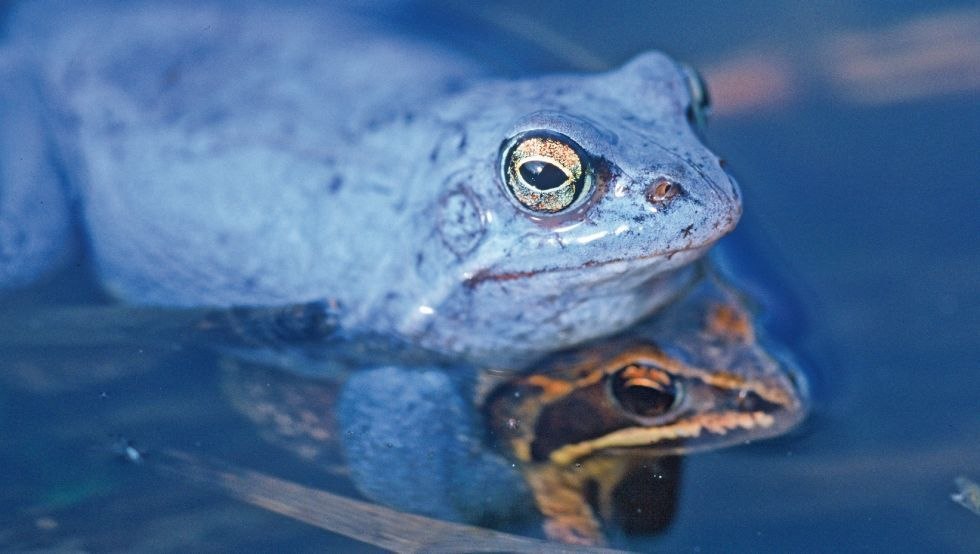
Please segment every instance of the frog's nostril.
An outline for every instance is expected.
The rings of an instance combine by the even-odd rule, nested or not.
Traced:
[[[682,193],[682,190],[679,184],[668,179],[659,179],[648,187],[646,194],[647,201],[652,204],[664,204]]]

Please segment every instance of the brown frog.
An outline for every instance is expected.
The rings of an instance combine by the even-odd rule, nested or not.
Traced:
[[[547,536],[564,542],[594,544],[601,542],[601,519],[630,531],[655,531],[667,523],[674,502],[673,488],[681,466],[677,456],[783,434],[805,416],[805,380],[762,348],[747,312],[738,298],[719,279],[707,279],[690,297],[630,336],[555,355],[533,372],[496,387],[485,402],[486,419],[498,444],[518,461],[544,517]]]

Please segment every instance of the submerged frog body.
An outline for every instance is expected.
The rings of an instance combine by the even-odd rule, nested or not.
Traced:
[[[773,357],[764,347],[744,305],[723,282],[711,276],[661,314],[620,336],[558,353],[538,362],[524,375],[488,372],[476,381],[459,380],[453,368],[430,367],[418,372],[389,367],[353,373],[346,382],[309,381],[227,361],[224,387],[232,403],[264,430],[267,437],[320,466],[342,471],[368,498],[396,507],[443,518],[489,523],[526,515],[532,504],[544,515],[547,536],[564,542],[598,544],[608,532],[649,533],[660,531],[670,522],[676,502],[681,455],[782,434],[797,424],[806,413],[806,381],[781,359]]]
[[[101,280],[110,291],[126,302],[170,306],[254,306],[330,301],[345,331],[400,337],[408,343],[485,364],[491,362],[518,367],[547,352],[622,329],[673,299],[692,278],[688,265],[735,225],[741,211],[738,190],[715,156],[701,143],[691,122],[703,96],[690,72],[660,53],[647,53],[609,74],[550,75],[519,80],[493,79],[481,64],[419,39],[354,17],[313,8],[239,7],[218,3],[195,6],[165,3],[68,13],[49,22],[54,9],[29,5],[12,19],[13,44],[32,49],[25,66],[37,67],[60,165],[80,206],[80,219]]]

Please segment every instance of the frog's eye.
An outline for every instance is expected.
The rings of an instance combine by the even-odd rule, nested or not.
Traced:
[[[708,116],[710,115],[711,104],[707,86],[703,78],[696,70],[691,67],[683,64],[682,68],[691,99],[691,102],[687,109],[687,117],[692,126],[701,131],[706,125]]]
[[[555,213],[568,209],[591,188],[591,174],[586,157],[579,146],[569,138],[559,134],[541,131],[522,134],[508,143],[504,150],[502,161],[503,178],[509,192],[524,207],[534,212]]]
[[[633,364],[620,369],[610,376],[609,385],[609,393],[626,416],[646,422],[661,418],[669,414],[673,408],[679,404],[682,391],[679,383],[675,383],[669,374],[656,368]]]

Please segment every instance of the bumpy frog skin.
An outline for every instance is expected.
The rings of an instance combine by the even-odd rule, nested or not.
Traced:
[[[494,80],[478,63],[421,40],[336,13],[248,6],[162,4],[78,13],[78,7],[29,4],[11,19],[11,42],[28,51],[47,105],[63,171],[81,208],[82,224],[100,276],[107,289],[128,302],[169,306],[271,305],[323,301],[339,307],[339,324],[348,331],[395,336],[427,349],[463,356],[474,362],[520,366],[547,352],[622,329],[671,300],[691,278],[687,266],[737,223],[741,209],[737,188],[714,155],[702,145],[688,118],[698,99],[686,70],[662,54],[648,52],[609,74],[553,75],[521,80]],[[571,208],[557,213],[534,212],[522,206],[504,182],[504,148],[515,136],[543,131],[569,139],[586,156],[593,184]]]

